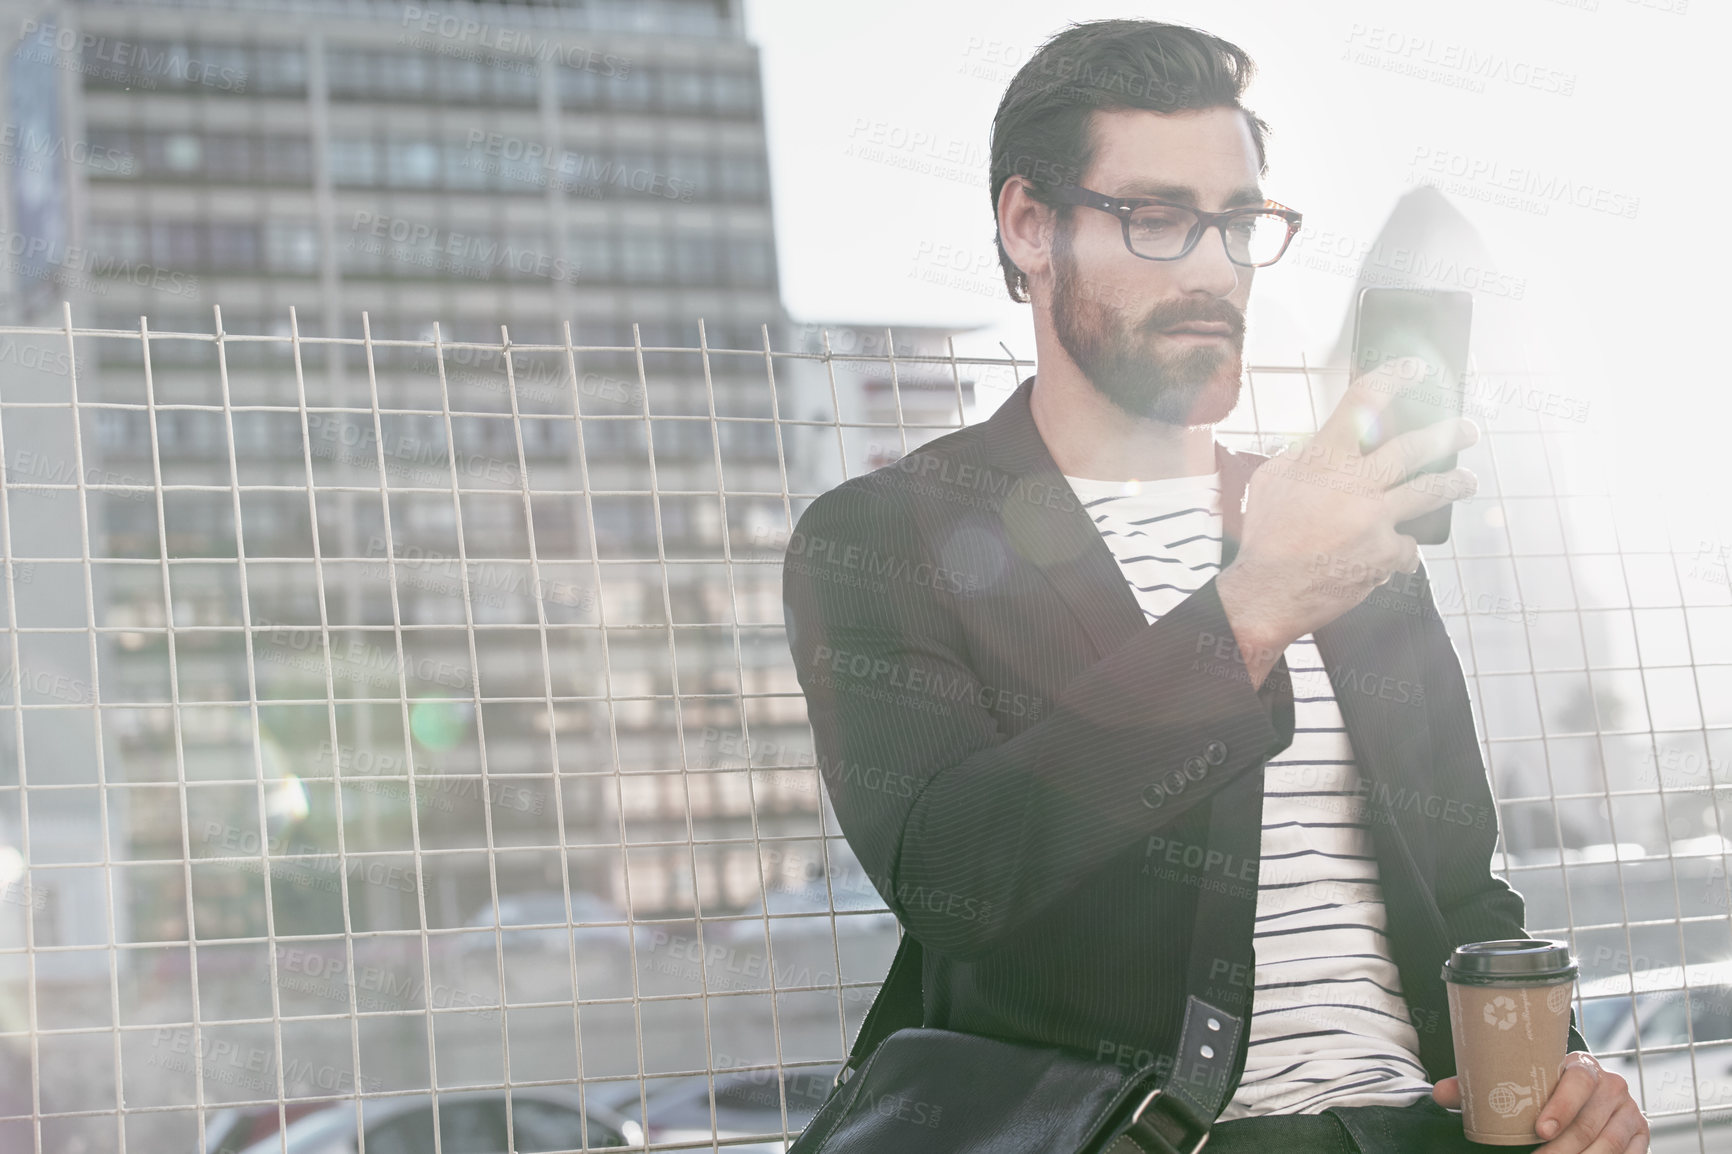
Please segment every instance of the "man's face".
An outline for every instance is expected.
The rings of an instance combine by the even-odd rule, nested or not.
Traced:
[[[1181,426],[1212,425],[1224,419],[1238,402],[1245,317],[1253,270],[1228,261],[1218,228],[1208,229],[1188,255],[1171,261],[1146,261],[1125,249],[1121,223],[1108,213],[1074,206],[1068,224],[1060,220],[1053,239],[1053,324],[1058,341],[1097,389],[1127,413]],[[1091,118],[1096,154],[1079,185],[1112,197],[1154,197],[1208,211],[1261,203],[1255,145],[1244,116],[1237,109],[1213,108],[1170,115],[1142,110],[1096,111]]]

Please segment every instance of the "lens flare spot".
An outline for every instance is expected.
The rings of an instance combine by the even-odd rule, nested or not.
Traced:
[[[466,702],[435,700],[424,700],[413,704],[410,713],[410,727],[415,740],[425,748],[435,751],[444,751],[455,747],[466,737],[473,719],[473,704]]]
[[[267,799],[267,818],[274,824],[279,821],[292,824],[304,821],[310,813],[310,798],[304,782],[295,774],[288,774],[273,786]]]

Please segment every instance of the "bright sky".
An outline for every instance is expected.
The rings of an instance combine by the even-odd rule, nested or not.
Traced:
[[[1429,170],[1451,199],[1483,233],[1498,272],[1524,285],[1516,312],[1538,362],[1562,371],[1569,395],[1590,400],[1592,430],[1617,447],[1607,467],[1630,484],[1663,472],[1703,516],[1719,516],[1720,447],[1732,410],[1724,361],[1708,354],[1711,337],[1726,332],[1728,231],[1707,226],[1722,188],[1729,8],[1722,0],[1457,0],[1453,3],[1233,0],[1109,3],[1090,0],[876,0],[872,3],[748,0],[748,34],[762,47],[784,300],[796,320],[986,326],[959,351],[998,355],[999,339],[1024,358],[1034,351],[1028,309],[1006,298],[994,256],[986,175],[988,127],[1005,84],[1041,41],[1071,22],[1111,16],[1148,16],[1201,27],[1244,46],[1260,69],[1246,103],[1273,126],[1268,194],[1304,212],[1312,261],[1289,256],[1256,280],[1247,348],[1255,362],[1319,356],[1336,339],[1353,279],[1332,267],[1328,248],[1371,241],[1399,196]],[[1590,206],[1533,198],[1522,208],[1492,203],[1500,180],[1570,183]],[[1493,58],[1498,75],[1476,81],[1465,60]]]

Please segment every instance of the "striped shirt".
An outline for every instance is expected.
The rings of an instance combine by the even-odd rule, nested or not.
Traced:
[[[1308,633],[1284,650],[1294,691],[1294,742],[1265,767],[1261,859],[1253,941],[1255,962],[1252,1013],[1244,1074],[1220,1120],[1265,1114],[1312,1114],[1334,1105],[1409,1105],[1428,1095],[1432,1085],[1418,1057],[1418,1040],[1388,946],[1386,911],[1350,740],[1314,639]],[[1126,483],[1067,477],[1132,588],[1151,624],[1219,573],[1222,544],[1219,472],[1196,476]]]

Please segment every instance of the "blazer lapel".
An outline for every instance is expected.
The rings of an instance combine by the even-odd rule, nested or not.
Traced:
[[[1408,858],[1420,876],[1429,882],[1435,857],[1433,805],[1428,799],[1430,732],[1421,692],[1418,660],[1407,624],[1399,610],[1368,599],[1313,633],[1348,733],[1366,801],[1366,818],[1386,867]]]
[[[1035,377],[1028,377],[985,424],[989,465],[1012,478],[1002,512],[1007,537],[1018,552],[1041,569],[1079,621],[1101,657],[1117,649],[1145,620],[1135,595],[1087,510],[1083,508],[1054,462],[1031,416],[1030,401]],[[1223,538],[1222,565],[1230,564],[1237,551],[1242,524],[1241,499],[1250,476],[1265,457],[1231,452],[1216,442],[1215,453],[1222,480]]]
[[[1010,477],[1001,513],[1007,541],[1023,557],[1041,569],[1082,626],[1098,654],[1103,657],[1120,647],[1145,621],[1135,595],[1093,521],[1054,462],[1031,416],[1030,401],[1034,379],[1031,375],[986,422],[988,466]]]
[[[1418,680],[1418,663],[1406,624],[1397,610],[1368,600],[1313,632],[1363,776],[1367,781],[1367,818],[1386,864],[1423,862],[1425,875],[1434,856],[1430,825],[1424,815],[1423,772],[1430,739],[1424,711],[1411,697]],[[1051,457],[1032,418],[1030,403],[1035,377],[1028,377],[985,423],[987,462],[1011,479],[1002,510],[1007,540],[1026,558],[1041,569],[1082,626],[1099,655],[1115,651],[1145,622],[1141,609],[1115,558]],[[1267,457],[1230,451],[1217,442],[1214,447],[1220,472],[1223,521],[1222,566],[1230,565],[1239,548],[1243,524],[1242,502],[1250,477]]]

